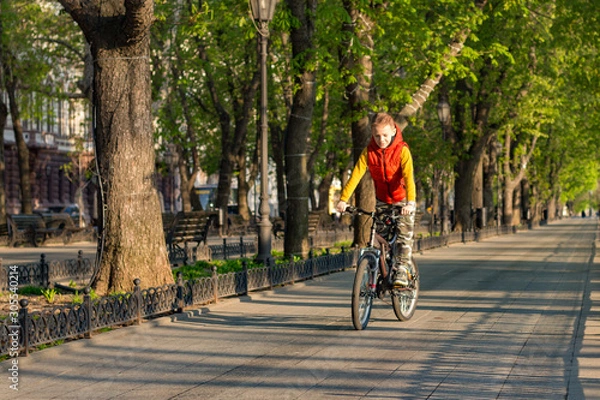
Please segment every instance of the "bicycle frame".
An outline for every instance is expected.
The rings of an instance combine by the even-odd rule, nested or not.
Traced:
[[[371,218],[372,222],[370,230],[369,242],[368,242],[367,246],[361,249],[359,254],[359,258],[363,256],[363,254],[370,253],[374,254],[377,261],[376,263],[379,271],[388,284],[391,284],[391,274],[389,273],[391,269],[391,265],[388,265],[387,258],[393,259],[393,246],[397,239],[398,235],[397,231],[394,228],[393,236],[389,241],[387,240],[377,233],[377,224],[382,222],[376,219],[377,211],[369,212],[360,209],[356,209],[357,212],[367,215]],[[381,248],[374,247],[375,241],[379,244]]]
[[[395,209],[388,209],[391,213],[381,208],[371,212],[349,206],[348,212],[356,215],[361,214],[370,216],[372,222],[369,239],[366,246],[360,249],[352,293],[352,321],[356,330],[366,329],[371,313],[372,303],[375,298],[383,299],[385,294],[389,292],[393,309],[396,316],[400,321],[408,321],[414,313],[419,291],[419,278],[418,267],[413,259],[412,270],[409,274],[410,284],[405,287],[394,287],[392,280],[392,267],[395,257],[395,243],[398,238],[398,220],[402,214]],[[381,226],[389,229],[386,231],[376,229]],[[381,248],[375,247],[376,242]]]

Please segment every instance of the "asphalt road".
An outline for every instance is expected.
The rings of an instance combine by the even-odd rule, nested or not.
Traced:
[[[0,398],[32,399],[453,399],[600,399],[600,261],[596,254],[598,220],[573,218],[533,230],[464,245],[460,244],[416,255],[422,274],[421,295],[415,316],[409,322],[397,322],[390,305],[376,300],[369,327],[363,331],[353,330],[350,318],[350,296],[353,274],[352,270],[293,285],[234,299],[94,336],[91,340],[74,341],[19,358],[19,392],[10,391],[8,379],[0,378]],[[8,376],[9,360],[0,364],[0,375]]]

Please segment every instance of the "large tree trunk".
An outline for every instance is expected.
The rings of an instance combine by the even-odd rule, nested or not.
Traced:
[[[151,110],[149,47],[149,30],[153,20],[153,0],[108,0],[101,3],[82,3],[77,0],[59,0],[79,25],[90,43],[95,62],[94,79],[94,103],[96,107],[96,147],[104,196],[103,234],[104,246],[98,272],[92,284],[99,294],[132,290],[134,278],[140,278],[142,287],[154,287],[173,282],[163,234],[159,199],[154,184],[155,159]]]
[[[287,259],[296,256],[306,258],[309,252],[308,231],[308,219],[309,175],[307,169],[307,141],[311,128],[314,107],[316,88],[316,73],[311,67],[313,56],[310,52],[313,47],[312,40],[314,32],[314,19],[316,12],[316,1],[300,1],[288,0],[288,5],[292,14],[299,22],[298,26],[292,29],[291,34],[292,52],[294,57],[301,65],[296,81],[299,88],[294,94],[292,107],[286,130],[285,157],[285,167],[287,179],[287,200],[286,231],[284,239],[284,252]]]
[[[372,35],[375,24],[368,16],[360,12],[352,1],[344,1],[344,6],[353,23],[344,24],[343,28],[349,38],[357,37],[364,48],[360,55],[349,51],[342,55],[342,67],[348,71],[354,71],[358,68],[362,73],[355,75],[356,81],[346,86],[346,95],[350,112],[352,132],[353,158],[356,163],[364,148],[368,145],[371,135],[370,122],[367,107],[369,103],[372,84],[371,80],[373,67],[370,51],[372,51],[374,45]],[[358,207],[372,211],[375,207],[375,190],[370,174],[366,173],[357,187],[354,196]],[[363,247],[368,241],[370,224],[367,217],[362,215],[354,219],[354,241],[353,245]],[[349,49],[353,47],[346,43],[344,47]]]
[[[285,154],[283,142],[284,142],[283,137],[284,133],[280,126],[276,124],[269,124],[271,146],[273,157],[273,161],[275,164],[277,188],[277,194],[279,210],[279,216],[285,219],[287,208],[287,202],[285,176],[285,171],[284,154]],[[260,189],[256,186],[255,192]]]
[[[456,221],[453,230],[460,231],[470,231],[472,228],[472,202],[473,182],[475,163],[469,160],[462,160],[457,163],[455,169],[456,174],[455,185],[455,211]]]
[[[526,154],[521,156],[517,163],[517,170],[515,174],[511,170],[511,161],[510,157],[512,144],[511,131],[508,131],[505,136],[504,145],[504,163],[503,167],[504,185],[503,223],[509,225],[516,225],[520,223],[522,209],[518,209],[518,213],[515,213],[515,191],[520,188],[521,183],[525,176],[527,165],[533,154],[537,141],[537,136],[533,137],[529,150]],[[521,198],[516,197],[519,208],[521,203]],[[522,194],[518,193],[519,196]]]

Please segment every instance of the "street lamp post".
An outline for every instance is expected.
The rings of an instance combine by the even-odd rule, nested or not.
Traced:
[[[266,263],[271,256],[271,232],[270,211],[268,189],[268,135],[267,112],[267,45],[269,34],[268,24],[272,19],[276,3],[276,0],[250,0],[252,14],[255,21],[259,36],[260,52],[260,71],[261,85],[260,89],[261,93],[260,102],[260,121],[261,163],[260,168],[261,182],[260,205],[259,209],[260,213],[260,220],[258,224],[258,249],[257,262]]]
[[[440,94],[439,103],[438,101],[437,109],[438,117],[442,127],[442,137],[445,143],[447,137],[447,130],[451,122],[450,107],[446,94]],[[442,173],[442,198],[440,203],[441,225],[441,235],[444,235],[446,232],[446,193],[445,184],[444,180],[445,174]]]

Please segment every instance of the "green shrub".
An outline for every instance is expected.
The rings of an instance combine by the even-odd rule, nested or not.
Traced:
[[[95,291],[94,289],[91,289],[89,294],[91,302],[99,299],[100,297]]]
[[[18,293],[21,295],[42,295],[43,288],[36,286],[26,286],[18,289]]]
[[[83,297],[78,293],[80,292],[76,291],[72,298],[72,304],[83,304]]]
[[[52,289],[48,289],[42,290],[43,297],[44,296],[48,303],[53,304],[55,300],[57,292],[54,288],[50,288]]]

